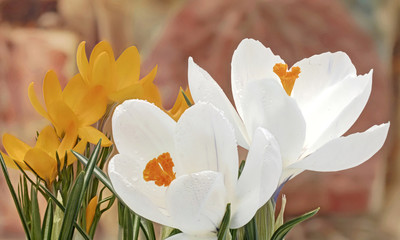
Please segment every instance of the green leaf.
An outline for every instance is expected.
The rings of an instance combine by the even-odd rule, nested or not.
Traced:
[[[226,210],[223,219],[222,218],[221,224],[219,230],[217,234],[218,240],[226,240],[229,234],[230,237],[229,227],[230,225],[231,209],[231,205],[229,202],[226,207]]]
[[[141,218],[140,225],[141,228],[147,240],[156,240],[153,224],[152,222],[144,218]]]
[[[65,210],[65,214],[63,220],[61,229],[59,237],[59,240],[70,239],[72,239],[73,233],[74,227],[73,229],[73,224],[76,220],[77,215],[81,205],[80,198],[83,189],[84,183],[84,172],[81,172],[76,179],[76,181],[72,188],[72,190],[68,199],[67,204]]]
[[[166,234],[164,238],[160,238],[162,239],[165,239],[169,237],[173,236],[177,234],[181,233],[183,232],[178,229],[171,228],[171,232],[170,230],[167,236]]]
[[[124,240],[133,240],[133,228],[131,227],[133,224],[132,216],[128,208],[125,208],[124,213],[124,225],[125,223],[124,230]]]
[[[256,221],[254,217],[251,221],[244,226],[245,230],[244,240],[258,240],[258,234],[256,225]]]
[[[286,203],[286,196],[284,195],[282,195],[281,208],[277,218],[275,222],[274,229],[275,232],[279,227],[283,225],[284,221],[284,214]]]
[[[186,102],[189,107],[190,107],[194,104],[193,103],[192,104],[190,100],[183,90],[182,89],[181,92],[183,95]]]
[[[291,220],[287,222],[277,229],[273,235],[271,239],[272,240],[282,240],[291,229],[298,224],[308,219],[313,216],[318,212],[320,208],[318,208],[298,217]]]
[[[275,218],[275,204],[274,202],[271,198],[267,203],[258,210],[254,218],[255,218],[256,224],[259,240],[270,240],[271,237],[275,229],[274,230]]]
[[[42,240],[41,222],[40,215],[39,207],[38,203],[37,194],[37,190],[35,186],[33,185],[31,185],[31,204],[32,208],[31,215],[32,216],[31,223],[31,227],[32,239],[35,240]]]
[[[6,182],[11,194],[19,216],[25,232],[26,238],[29,240],[31,239],[31,235],[29,230],[27,222],[23,213],[23,211],[20,204],[18,203],[18,199],[14,189],[11,182],[7,169],[5,162],[3,158],[2,154],[0,154],[0,162],[2,170],[3,171]]]
[[[51,199],[49,199],[47,205],[42,225],[42,232],[43,240],[51,240],[51,236],[53,224],[53,210],[53,203]]]

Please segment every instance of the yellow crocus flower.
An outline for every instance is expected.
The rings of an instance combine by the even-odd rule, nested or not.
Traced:
[[[97,206],[98,202],[98,197],[96,196],[94,196],[89,202],[86,209],[86,232],[89,232],[91,226],[93,222],[96,211]]]
[[[176,121],[178,121],[178,120],[183,113],[189,106],[186,101],[184,96],[182,92],[183,90],[184,89],[180,88],[179,93],[175,102],[172,108],[169,110],[168,111],[164,109],[164,111]],[[184,91],[185,95],[187,96],[191,103],[193,103],[194,102],[190,93],[190,90],[188,89]]]
[[[13,161],[15,161],[23,170],[30,170],[30,168],[49,184],[53,182],[57,175],[57,166],[56,153],[58,153],[61,165],[60,167],[63,168],[65,154],[67,150],[67,165],[72,164],[76,159],[71,152],[61,146],[61,143],[53,127],[48,124],[39,134],[35,146],[32,147],[12,135],[7,133],[3,135],[3,145],[8,155],[2,154],[8,166],[14,168],[18,168]],[[87,142],[82,140],[72,149],[78,152],[83,152]]]
[[[79,74],[75,75],[68,83],[62,92],[58,78],[54,71],[49,71],[46,75],[43,82],[43,93],[46,110],[42,105],[37,98],[32,82],[29,87],[29,98],[36,111],[51,122],[55,128],[58,136],[63,139],[61,145],[62,149],[71,149],[74,145],[78,136],[82,139],[84,139],[91,143],[95,144],[102,138],[102,146],[110,146],[112,143],[105,135],[94,127],[90,126],[99,120],[105,113],[107,105],[107,101],[103,89],[96,87],[92,88],[88,88]]]
[[[152,71],[140,80],[140,56],[136,47],[132,46],[128,48],[115,60],[113,51],[110,44],[106,41],[102,41],[95,46],[88,61],[85,51],[85,42],[80,43],[77,52],[77,65],[80,73],[86,85],[90,87],[90,88],[97,87],[104,91],[109,101],[112,102],[120,103],[128,99],[143,99],[153,103],[161,107],[161,100],[159,90],[153,82],[157,72],[157,67],[154,67]]]

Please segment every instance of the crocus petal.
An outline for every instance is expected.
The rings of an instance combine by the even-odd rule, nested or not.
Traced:
[[[83,79],[86,83],[88,83],[89,67],[89,63],[86,54],[85,47],[85,43],[84,41],[79,44],[77,51],[76,59],[78,68],[81,75],[82,75]]]
[[[24,161],[43,179],[49,183],[50,183],[55,179],[57,171],[56,172],[57,167],[57,163],[55,159],[51,157],[45,152],[40,149],[36,148],[32,148],[26,153]]]
[[[147,163],[149,161],[163,153],[169,152],[173,158],[174,155],[173,150],[175,149],[173,137],[176,122],[160,109],[152,104],[141,100],[127,100],[116,108],[112,120],[112,125],[114,140],[118,151],[125,154],[135,156],[138,150],[144,158],[143,161]]]
[[[116,62],[116,69],[118,76],[119,83],[117,88],[122,88],[126,87],[134,82],[135,82],[139,81],[140,69],[140,56],[138,51],[136,47],[132,46],[128,48],[121,54]]]
[[[178,95],[172,108],[168,111],[167,112],[175,121],[179,121],[178,120],[185,110],[189,107],[182,92],[184,90],[181,88],[180,87]],[[189,99],[191,102],[192,104],[193,102],[193,100],[190,94],[190,91],[186,89],[185,94]]]
[[[299,67],[300,67],[301,72],[298,79],[296,81],[291,96],[295,98],[301,108],[306,105],[314,101],[319,94],[323,93],[326,88],[344,79],[349,76],[356,76],[356,70],[350,59],[345,52],[340,52],[332,53],[328,52],[319,55],[315,55],[309,58],[304,59],[293,65]]]
[[[188,79],[189,87],[193,98],[196,103],[201,101],[208,102],[212,104],[219,109],[223,111],[226,118],[232,123],[235,130],[235,134],[239,145],[247,149],[250,141],[245,128],[242,121],[234,108],[226,96],[223,91],[211,76],[204,70],[195,63],[194,63],[192,58],[189,58]]]
[[[94,216],[95,215],[97,206],[98,200],[97,196],[94,196],[89,202],[86,209],[86,232],[89,232],[91,226],[93,222]]]
[[[83,154],[86,148],[87,142],[87,141],[83,139],[81,140],[80,140],[72,150],[78,153]],[[67,165],[73,164],[76,160],[76,158],[72,151],[67,151]]]
[[[272,135],[266,129],[258,128],[255,133],[247,158],[243,171],[239,178],[236,189],[236,198],[232,205],[231,228],[235,229],[243,226],[250,221],[260,207],[264,205],[270,198],[275,191],[277,189],[282,170],[282,162],[278,143]]]
[[[111,68],[112,63],[109,56],[107,52],[102,52],[96,59],[94,62],[92,76],[91,82],[91,86],[94,86],[99,85],[104,87],[106,91],[110,91],[114,90],[115,86],[114,80],[113,77],[113,72]]]
[[[86,94],[78,106],[77,104],[75,109],[73,109],[75,114],[79,117],[79,125],[84,126],[91,125],[95,123],[105,114],[108,102],[107,96],[102,87],[98,86],[89,90]]]
[[[278,76],[273,72],[273,68],[276,63],[285,63],[279,56],[273,54],[271,50],[258,41],[253,39],[243,39],[233,54],[231,70],[232,84],[232,91],[237,111],[243,119],[244,109],[248,107],[246,102],[243,99],[243,92],[249,82],[262,79],[275,79],[279,82]]]
[[[64,136],[57,150],[58,154],[63,161],[62,162],[62,166],[64,163],[64,158],[66,154],[68,155],[69,154],[71,149],[74,147],[78,137],[78,131],[77,126],[72,124],[67,128]],[[69,164],[73,162],[75,160],[71,159],[67,159],[67,164]]]
[[[81,138],[86,140],[91,143],[96,144],[97,144],[100,139],[102,140],[101,145],[101,146],[106,147],[110,146],[113,144],[112,143],[102,132],[91,126],[87,126],[85,127],[80,127],[78,130],[78,134]]]
[[[18,168],[14,161],[16,161],[21,168],[25,170],[29,170],[29,169],[24,162],[15,159],[15,160],[11,158],[6,154],[1,151],[0,152],[0,153],[2,156],[5,163],[8,168],[11,168],[18,169]]]
[[[109,42],[105,41],[101,41],[93,48],[92,53],[91,51],[89,66],[90,64],[90,69],[93,69],[95,62],[100,55],[104,53],[106,53],[109,58],[109,61],[114,63],[115,65],[115,60],[114,53],[111,46]]]
[[[43,83],[43,94],[45,102],[47,108],[52,104],[55,102],[60,100],[62,96],[62,92],[60,84],[57,76],[55,72],[53,71],[48,71],[45,76]]]
[[[56,131],[59,137],[62,137],[63,135],[70,126],[73,125],[77,126],[78,124],[78,120],[74,112],[61,100],[56,102],[55,102],[48,106],[48,113],[52,123],[56,129]]]
[[[220,111],[210,104],[202,103],[197,103],[190,108],[182,115],[177,124],[175,138],[175,142],[179,161],[176,162],[177,173],[193,173],[208,170],[224,173],[224,181],[228,191],[228,195],[233,194],[234,189],[237,181],[238,173],[238,154],[234,131],[228,120],[224,117]]]
[[[113,186],[119,197],[126,205],[136,213],[150,220],[163,225],[174,227],[174,226],[166,211],[165,195],[166,187],[159,187],[152,182],[145,182],[143,179],[143,171],[145,167],[142,162],[142,157],[137,151],[136,154],[131,156],[119,154],[115,155],[110,161],[108,167],[108,173]]]
[[[338,171],[348,169],[357,166],[361,164],[373,156],[382,146],[386,139],[390,123],[385,123],[387,124],[375,125],[366,131],[361,133],[357,133],[344,137],[337,138],[329,142],[310,155],[288,167],[292,168],[325,172],[332,171]]]
[[[217,240],[218,238],[216,234],[211,234],[208,236],[191,235],[183,233],[178,233],[180,234],[176,234],[166,239],[167,240]]]
[[[157,66],[153,68],[151,72],[141,79],[139,83],[143,84],[142,85],[143,91],[143,96],[140,96],[140,99],[144,99],[149,101],[160,107],[161,107],[162,103],[161,102],[161,96],[158,87],[154,84],[154,80],[156,76],[158,67]]]
[[[23,161],[24,158],[26,153],[31,147],[27,144],[20,140],[14,136],[7,133],[3,135],[3,145],[9,156],[15,160],[22,161]]]
[[[48,125],[40,132],[36,142],[35,148],[36,147],[47,153],[49,155],[54,157],[55,159],[55,154],[60,144],[60,141],[53,127],[49,125]]]
[[[223,177],[222,173],[211,171],[205,171],[181,176],[174,180],[169,187],[166,194],[168,210],[177,228],[186,233],[191,234],[199,234],[211,232],[216,232],[219,227],[226,209],[227,202]]]
[[[83,80],[81,74],[77,74],[69,80],[63,91],[62,96],[65,103],[72,109],[77,109],[83,102],[82,100],[89,90],[87,85]]]
[[[32,105],[39,114],[45,118],[49,120],[49,118],[48,114],[39,101],[36,94],[34,87],[34,82],[33,82],[29,85],[28,90],[28,96],[30,101]]]
[[[367,102],[371,92],[372,82],[372,71],[364,76],[350,77],[326,89],[323,94],[316,98],[314,103],[307,105],[307,109],[302,110],[305,118],[307,126],[311,126],[307,129],[306,144],[309,154],[332,139],[342,136],[355,122],[363,110]]]
[[[294,99],[288,96],[282,87],[274,80],[270,79],[266,80],[253,81],[247,84],[247,86],[243,93],[243,102],[246,102],[246,108],[243,108],[243,119],[250,135],[253,135],[254,131],[259,127],[267,128],[276,138],[280,146],[281,154],[285,165],[298,158],[302,150],[305,138],[306,126],[303,116]]]

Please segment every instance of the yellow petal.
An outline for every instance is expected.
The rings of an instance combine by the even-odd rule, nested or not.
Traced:
[[[63,135],[67,130],[72,125],[78,126],[78,119],[73,111],[62,101],[56,101],[58,102],[54,102],[50,107],[49,105],[48,113],[50,117],[52,123],[56,129],[57,133],[59,137],[63,137]]]
[[[98,86],[93,88],[88,91],[86,95],[82,100],[76,107],[78,107],[74,110],[79,120],[79,126],[84,126],[91,125],[96,122],[105,114],[108,102],[108,99],[105,92],[103,87]]]
[[[150,73],[140,80],[141,85],[142,83],[143,89],[143,95],[141,98],[149,101],[160,107],[162,106],[161,96],[158,88],[153,82],[155,77],[157,73],[157,66],[153,68],[153,69]]]
[[[60,159],[64,160],[64,157],[67,152],[67,155],[70,151],[74,147],[78,137],[78,130],[77,126],[72,124],[67,128],[64,136],[59,146],[57,151],[60,157]],[[68,163],[76,161],[73,159],[67,159],[67,161]],[[61,162],[64,163],[64,161]]]
[[[27,152],[31,147],[14,136],[7,133],[3,135],[3,145],[9,156],[13,159],[17,161],[22,162]]]
[[[69,80],[63,91],[62,96],[65,103],[72,109],[76,109],[86,94],[89,89],[88,87],[83,80],[81,74],[77,74]]]
[[[86,211],[86,232],[89,232],[91,226],[93,222],[94,217],[96,210],[98,202],[98,200],[97,196],[94,196],[90,201],[87,206]]]
[[[92,51],[89,62],[90,68],[93,69],[96,59],[98,58],[100,54],[105,53],[103,52],[107,53],[110,62],[115,62],[114,54],[111,45],[106,41],[102,41],[96,45]]]
[[[45,118],[49,120],[49,118],[48,114],[39,101],[36,95],[34,87],[34,82],[33,82],[29,85],[28,90],[28,96],[32,105],[39,114]]]
[[[77,52],[76,58],[78,69],[80,73],[83,77],[83,79],[87,84],[88,82],[89,68],[89,64],[87,58],[85,48],[85,43],[84,41],[80,43],[78,47]]]
[[[57,174],[57,161],[53,158],[52,158],[45,152],[40,149],[36,148],[32,148],[27,152],[24,160],[37,174],[47,182],[50,183],[54,180]]]
[[[141,99],[146,100],[153,103],[161,108],[162,103],[161,102],[161,96],[159,91],[157,87],[153,82],[154,79],[157,72],[157,67],[155,67],[150,73],[137,83],[135,83],[123,89],[113,93],[109,95],[110,99],[115,102],[120,103],[128,99]]]
[[[44,79],[43,84],[43,94],[45,102],[47,108],[54,102],[60,100],[62,96],[62,92],[60,84],[57,76],[55,72],[53,71],[48,71]]]
[[[85,140],[80,140],[77,144],[73,149],[76,152],[83,154],[86,147],[87,141]],[[67,151],[67,165],[73,164],[76,160],[76,158],[74,154],[70,151]]]
[[[127,48],[120,56],[116,62],[116,69],[118,77],[117,79],[118,79],[117,89],[122,89],[127,87],[133,83],[139,81],[140,71],[140,56],[138,51],[136,47],[132,46],[132,47]]]
[[[96,59],[94,63],[93,70],[92,79],[90,79],[91,83],[90,86],[94,86],[99,85],[103,86],[108,92],[111,92],[116,86],[113,78],[114,78],[112,70],[112,61],[111,63],[107,52],[102,52]]]
[[[178,120],[185,110],[189,107],[182,93],[182,88],[180,88],[178,96],[175,102],[173,107],[168,111],[167,112],[175,121],[179,121]],[[190,92],[191,91],[187,90],[184,92],[191,102],[193,101],[191,98]]]
[[[1,151],[0,152],[0,153],[2,156],[5,162],[6,166],[10,168],[19,169],[12,158],[7,155]],[[20,162],[22,161],[15,160],[18,164],[23,170],[27,170],[29,169],[24,162]]]
[[[55,158],[56,151],[57,151],[60,144],[60,141],[53,127],[49,125],[50,126],[47,126],[40,132],[38,137],[36,143],[35,147],[47,153],[47,154],[53,158]]]
[[[101,146],[105,147],[113,145],[112,144],[112,142],[101,132],[95,128],[90,126],[85,126],[87,127],[83,127],[79,128],[78,132],[79,136],[83,139],[85,139],[89,142],[95,144],[97,144],[100,139],[102,139],[102,141]]]

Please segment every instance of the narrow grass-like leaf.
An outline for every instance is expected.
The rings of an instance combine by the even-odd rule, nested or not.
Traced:
[[[32,239],[35,240],[42,240],[41,222],[40,215],[39,206],[37,196],[37,191],[35,186],[33,185],[31,185],[31,207],[32,205],[31,212],[32,219],[31,223],[31,227]]]
[[[11,194],[19,216],[25,232],[26,238],[29,240],[31,239],[31,235],[28,227],[27,222],[24,215],[20,204],[19,204],[17,196],[10,180],[10,179],[5,162],[3,158],[2,154],[0,154],[0,162],[5,179],[8,187]]]
[[[51,240],[51,236],[53,224],[53,210],[53,202],[50,198],[47,203],[47,207],[45,213],[42,225],[42,232],[43,240]]]
[[[147,240],[156,240],[154,229],[153,223],[150,221],[144,218],[141,218],[140,225],[141,228]]]
[[[191,107],[193,104],[183,90],[181,90],[181,94],[182,93],[185,100],[188,106]]]
[[[293,227],[302,222],[308,219],[316,214],[319,210],[319,208],[316,209],[298,217],[291,220],[287,222],[277,229],[273,235],[271,239],[272,240],[283,240],[286,235]]]
[[[226,207],[226,210],[223,219],[222,219],[220,227],[217,234],[218,240],[225,240],[230,233],[229,232],[230,221],[231,213],[231,205],[229,202]]]
[[[258,234],[259,240],[270,240],[271,237],[275,230],[274,228],[275,220],[275,204],[271,198],[267,203],[258,210],[255,216],[256,225]]]
[[[244,228],[245,228],[245,232],[244,239],[247,240],[258,240],[258,234],[256,224],[255,218],[253,218],[250,222],[246,224]]]
[[[75,222],[78,212],[80,208],[80,203],[79,199],[83,189],[84,181],[84,172],[81,172],[76,179],[76,181],[72,188],[72,190],[68,199],[67,204],[65,209],[63,221],[60,233],[59,240],[72,239],[73,233],[73,223]]]
[[[124,213],[124,240],[133,240],[133,230],[132,225],[133,227],[133,221],[132,216],[128,208],[125,208]]]

